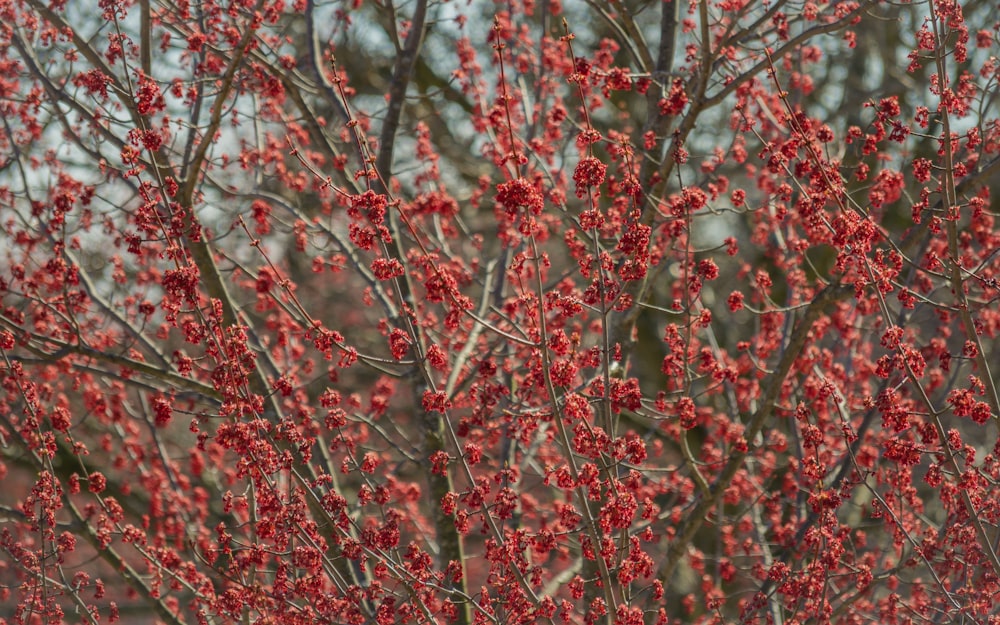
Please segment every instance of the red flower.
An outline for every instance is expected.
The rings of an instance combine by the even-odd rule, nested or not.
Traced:
[[[581,198],[585,197],[590,189],[600,186],[604,182],[606,174],[607,166],[595,157],[588,157],[580,160],[574,171],[573,177],[576,187],[575,193],[577,197]]]
[[[497,186],[496,200],[505,210],[509,216],[513,217],[519,214],[521,210],[526,210],[531,214],[540,215],[544,207],[544,197],[528,181],[522,178],[518,178]]]

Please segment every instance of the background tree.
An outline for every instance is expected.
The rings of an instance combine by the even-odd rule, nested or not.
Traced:
[[[1000,498],[997,428],[998,239],[990,197],[1000,171],[995,18],[988,3],[749,0],[534,2],[115,1],[0,1],[0,224],[0,476],[0,622],[360,623],[998,623]]]

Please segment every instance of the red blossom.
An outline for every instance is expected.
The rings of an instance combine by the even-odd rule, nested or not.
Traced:
[[[390,350],[393,357],[397,360],[401,360],[405,358],[410,349],[411,339],[407,333],[399,328],[396,328],[391,331],[389,338]]]
[[[576,187],[576,196],[581,198],[586,196],[589,189],[600,186],[604,182],[607,168],[605,164],[593,157],[588,157],[580,160],[575,169],[573,177]]]
[[[166,104],[159,87],[151,78],[143,74],[138,78],[138,86],[136,94],[136,109],[139,114],[144,115],[152,115],[160,112],[165,109]]]
[[[98,472],[94,472],[87,476],[88,490],[92,493],[100,493],[105,491],[107,487],[107,480],[104,475]]]
[[[659,107],[661,114],[666,115],[678,115],[682,113],[689,100],[685,88],[684,81],[679,78],[675,78],[672,83],[668,94],[666,98],[660,100]]]
[[[528,181],[522,178],[518,178],[497,186],[496,200],[505,210],[509,216],[516,217],[522,209],[527,210],[530,214],[537,215],[541,213],[544,207],[544,198]]]

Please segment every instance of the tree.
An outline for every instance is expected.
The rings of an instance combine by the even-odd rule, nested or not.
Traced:
[[[988,3],[752,0],[535,2],[101,1],[6,0],[0,3],[1,134],[0,406],[0,605],[0,623],[410,623],[1000,623],[1000,451],[997,441],[998,234],[990,199],[1000,171],[997,24]]]

